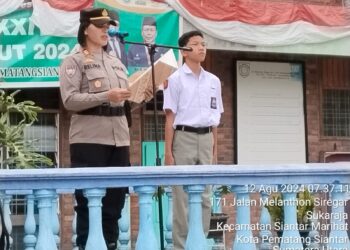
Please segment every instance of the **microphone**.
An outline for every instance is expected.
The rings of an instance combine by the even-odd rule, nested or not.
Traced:
[[[193,48],[189,47],[181,47],[178,49],[185,51],[193,51]]]
[[[129,36],[129,33],[128,32],[113,30],[114,29],[109,29],[108,31],[108,35],[112,37],[115,36],[121,39],[123,39],[128,36]]]

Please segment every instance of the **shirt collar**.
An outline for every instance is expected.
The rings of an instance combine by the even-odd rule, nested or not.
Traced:
[[[186,61],[183,65],[183,69],[184,73],[189,74],[193,74],[192,70],[190,69],[186,63]],[[203,68],[201,67],[200,75],[202,75],[203,71]]]

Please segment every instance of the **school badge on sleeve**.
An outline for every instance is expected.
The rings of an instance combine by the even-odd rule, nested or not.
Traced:
[[[211,97],[211,109],[217,109],[217,102],[215,97]]]
[[[75,75],[77,68],[77,66],[75,65],[67,65],[65,69],[66,75],[71,78],[72,77]]]

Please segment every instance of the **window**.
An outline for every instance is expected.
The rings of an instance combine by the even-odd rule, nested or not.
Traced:
[[[327,90],[329,89],[323,91],[323,136],[350,137],[350,90]]]
[[[24,133],[24,139],[27,140],[33,141],[33,145],[36,152],[46,156],[52,160],[54,164],[54,166],[58,166],[57,151],[57,142],[58,144],[56,122],[58,115],[55,113],[38,113],[38,121],[34,122],[34,124],[25,128]],[[20,118],[18,113],[13,113],[10,119],[12,124],[16,124]],[[47,166],[42,165],[37,167],[47,167]]]
[[[146,104],[144,108],[143,123],[143,130],[144,132],[143,141],[155,141],[156,132],[155,131],[154,111],[153,107],[154,107],[153,99]],[[165,118],[164,112],[162,111],[163,105],[163,93],[162,91],[158,91],[156,96],[157,98],[157,109],[158,127],[157,131],[158,135],[158,140],[160,141],[164,140]]]

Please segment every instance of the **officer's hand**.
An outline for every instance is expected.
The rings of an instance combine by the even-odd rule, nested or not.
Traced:
[[[131,92],[129,90],[120,88],[113,88],[108,91],[107,94],[109,101],[116,102],[120,102],[129,99],[131,95]]]

